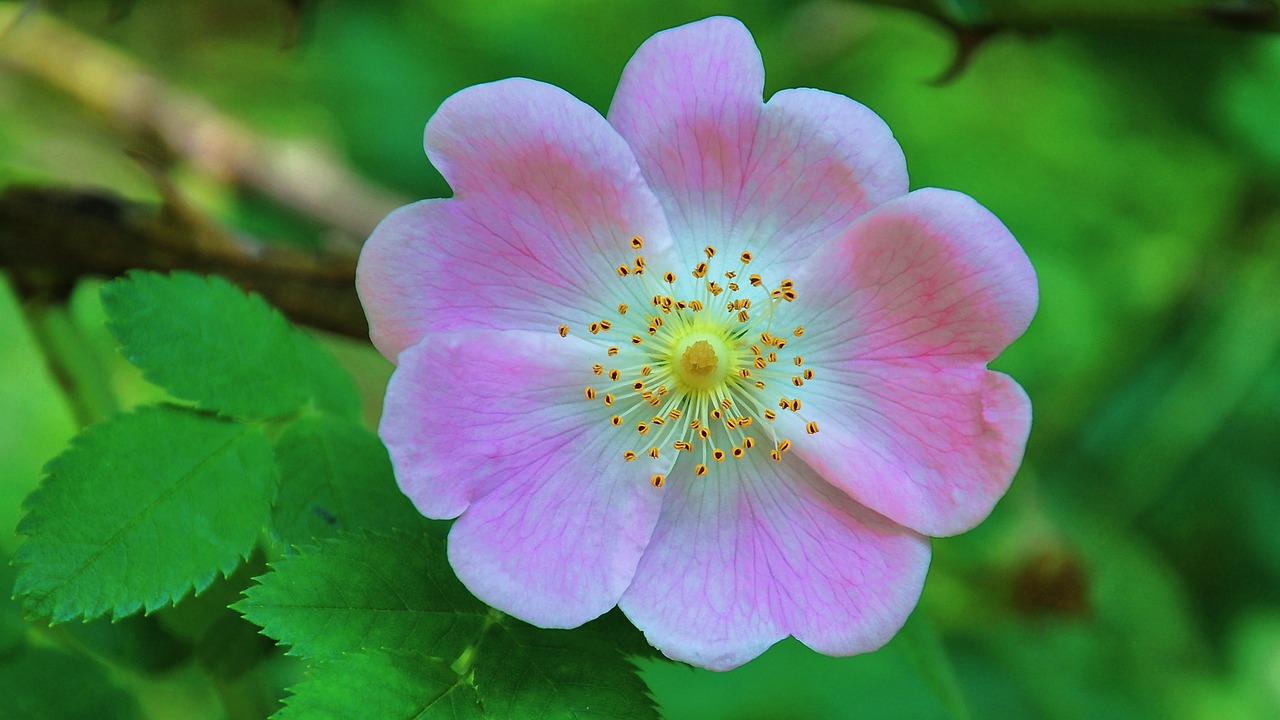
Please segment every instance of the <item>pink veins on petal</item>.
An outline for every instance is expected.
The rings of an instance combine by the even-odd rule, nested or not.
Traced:
[[[919,597],[930,558],[928,537],[964,532],[988,516],[1019,467],[1030,425],[1030,400],[1012,379],[985,366],[1027,328],[1037,305],[1036,276],[1023,250],[995,216],[964,194],[930,189],[909,192],[904,158],[890,131],[874,113],[851,99],[817,90],[785,90],[763,101],[763,63],[747,29],[730,18],[712,18],[656,34],[628,63],[607,118],[558,88],[517,78],[468,88],[445,101],[426,126],[426,153],[456,192],[451,199],[427,200],[396,210],[374,231],[362,255],[357,282],[376,346],[396,364],[380,428],[402,489],[427,517],[458,518],[449,537],[449,558],[459,577],[478,597],[504,612],[545,627],[576,627],[617,605],[667,656],[716,670],[739,666],[789,634],[824,654],[845,655],[876,649],[900,628]]]

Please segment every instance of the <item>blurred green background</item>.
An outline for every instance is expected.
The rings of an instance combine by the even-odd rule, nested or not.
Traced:
[[[449,193],[420,150],[422,126],[445,96],[474,83],[516,75],[554,82],[604,112],[625,60],[652,32],[713,14],[735,14],[752,29],[764,55],[769,91],[805,85],[845,93],[885,118],[905,150],[913,187],[938,186],[965,191],[993,210],[1022,242],[1041,278],[1041,308],[1028,333],[994,364],[1022,382],[1034,400],[1035,419],[1025,465],[988,522],[962,537],[940,540],[913,632],[870,656],[832,660],[788,640],[740,670],[723,675],[647,662],[645,677],[671,720],[779,720],[869,718],[1274,718],[1280,708],[1280,36],[1142,20],[1142,1],[1125,24],[1049,12],[1052,28],[990,36],[952,83],[934,84],[955,58],[956,40],[941,24],[907,10],[849,1],[573,0],[346,1],[303,4],[295,26],[287,3],[258,0],[141,0],[118,20],[119,2],[48,2],[69,32],[85,33],[267,136],[326,148],[364,177],[410,199]],[[0,279],[0,548],[11,554],[20,501],[83,419],[152,398],[103,333],[92,280],[65,304],[17,298],[10,282]],[[69,629],[79,653],[13,643],[25,631],[14,607],[0,609],[0,696],[34,692],[67,700],[32,717],[93,717],[216,718],[253,694],[270,696],[297,674],[290,663],[249,689],[206,665],[164,657],[172,626],[140,621]],[[132,200],[159,201],[157,181],[126,153],[141,142],[111,117],[50,85],[7,54],[0,37],[0,188],[15,183],[109,189]],[[322,244],[323,224],[178,157],[166,175],[192,207],[241,233],[315,246]],[[366,388],[372,422],[389,367],[357,341],[330,339]],[[77,376],[100,379],[71,399],[43,359],[50,350]],[[925,651],[932,629],[941,637],[949,670]],[[935,5],[980,14],[983,1]],[[992,6],[1070,6],[1026,0]],[[20,4],[0,3],[12,19]]]

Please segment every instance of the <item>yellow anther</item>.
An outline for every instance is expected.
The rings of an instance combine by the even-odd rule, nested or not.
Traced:
[[[804,330],[803,325],[799,325],[794,329],[793,334],[797,337],[803,336]]]
[[[603,404],[607,407],[611,406],[615,399],[614,394],[606,393],[603,397]]]
[[[665,480],[665,476],[660,474],[654,474],[651,479],[651,485],[656,488],[660,488],[664,486]]]
[[[742,444],[743,448],[748,449],[748,450],[754,447],[755,442],[753,438],[749,436],[743,438]]]
[[[746,368],[742,368],[737,372],[741,378],[746,378],[750,377],[750,370]]]
[[[766,420],[773,421],[776,417],[776,413],[771,409],[766,409],[763,414]]]
[[[689,307],[692,311],[697,312],[703,310],[703,303],[698,300],[690,300],[689,303]]]
[[[654,459],[659,459],[659,448],[655,447],[651,447],[648,452],[649,456]]]
[[[714,419],[718,420],[722,418],[723,414],[718,407],[711,411],[710,416]]]
[[[789,278],[788,278],[781,281],[779,285],[783,290],[791,289],[793,286],[793,281]]]
[[[615,381],[619,380],[621,372],[615,368],[609,371],[608,375],[611,380]]]
[[[643,376],[649,376],[652,371],[652,367],[645,365],[640,368],[640,374]]]
[[[766,385],[763,381],[757,381],[756,380],[755,385],[756,388],[761,390],[765,389]]]
[[[641,236],[636,236],[631,239],[630,243],[632,248],[638,250],[643,247],[643,240]]]
[[[740,257],[742,263],[750,263],[753,257],[751,253],[743,251]]]
[[[707,465],[699,463],[695,467],[695,476],[704,476],[708,473],[708,469]]]
[[[674,408],[668,413],[668,417],[672,419],[678,419],[682,416],[682,412],[679,408]]]
[[[637,345],[641,344],[642,340],[641,336],[633,334],[631,337],[631,341],[633,345]]]
[[[593,322],[589,325],[588,329],[591,334],[596,334],[600,332],[601,328],[601,324],[597,322]]]
[[[729,409],[732,405],[732,401],[728,398],[723,398],[720,404],[723,409]]]
[[[612,325],[610,321],[606,320],[601,320],[599,323],[602,330],[608,331],[607,330],[611,329]]]
[[[781,460],[781,453],[775,449],[770,451],[770,457],[776,462]]]
[[[596,392],[595,388],[589,386],[586,387],[584,392],[586,399],[590,400],[594,400],[596,397]]]
[[[706,274],[708,270],[708,266],[705,262],[701,262],[696,265],[692,271],[692,276],[697,279],[703,278]]]
[[[621,264],[617,266],[616,271],[619,277],[625,277],[630,274],[630,269],[626,264]]]
[[[592,365],[593,373],[596,375],[601,375],[603,372],[603,366],[597,363]]]
[[[624,303],[620,303],[617,310],[619,314],[625,315],[628,310],[628,306]]]
[[[728,279],[733,279],[737,277],[737,273],[733,271],[725,271],[724,276]]]
[[[705,246],[704,251],[708,259],[713,258],[716,253],[716,249],[712,246]]]
[[[791,441],[788,439],[782,439],[777,445],[777,450],[783,453],[787,452],[791,447]]]
[[[558,332],[561,337],[565,337],[569,334],[570,328],[568,325],[561,324],[558,329]]]
[[[739,311],[737,317],[740,322],[747,322],[749,318],[749,314],[746,309]]]
[[[703,427],[698,429],[697,432],[700,438],[704,440],[709,439],[710,432],[707,428]]]
[[[640,255],[637,255],[634,261],[635,267],[643,270],[646,266],[646,262],[644,256]]]
[[[620,349],[616,346],[610,346],[607,351],[608,356],[616,356]]]
[[[610,424],[616,427],[622,425],[622,420],[621,416],[615,415],[610,418]]]
[[[799,410],[802,405],[801,400],[797,398],[792,398],[789,403],[789,409],[794,412]]]
[[[636,459],[637,456],[635,452],[628,450],[623,453],[623,457],[626,462],[630,462]]]
[[[725,458],[726,455],[724,451],[718,448],[713,450],[712,457],[718,462],[722,462]]]
[[[814,375],[814,370],[811,368],[806,368],[802,374],[803,378],[807,380],[812,379]]]
[[[783,299],[788,302],[791,302],[795,300],[797,296],[795,292],[790,290],[785,290],[782,294]]]
[[[739,285],[735,282],[728,282],[727,285],[728,289],[735,292],[740,289]]]
[[[804,379],[800,376],[793,376],[791,379],[794,386],[799,387],[804,385]]]
[[[736,446],[732,448],[731,453],[734,458],[742,458],[745,452],[743,447]]]
[[[764,369],[767,365],[765,358],[761,356],[757,356],[754,361],[754,364],[757,369]]]
[[[794,356],[793,361],[796,366],[800,366],[803,365],[803,360],[802,356],[796,355],[798,356]]]
[[[763,283],[761,276],[758,274],[753,274],[749,276],[750,284],[755,287],[760,287]]]
[[[636,428],[639,434],[646,434],[649,430],[649,425],[644,422],[638,422]]]
[[[767,358],[770,363],[777,362],[778,356],[776,352],[771,352],[767,354]]]
[[[810,421],[806,426],[806,432],[809,434],[816,434],[819,430],[818,425],[816,421]]]
[[[670,271],[666,271],[663,276],[664,281],[670,284],[674,284],[676,280],[676,277],[674,273]]]
[[[644,385],[643,381],[636,380],[632,385],[633,389],[637,391],[640,391],[644,389]]]

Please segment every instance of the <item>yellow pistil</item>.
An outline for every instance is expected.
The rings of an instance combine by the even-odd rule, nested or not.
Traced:
[[[705,340],[699,340],[686,348],[680,360],[680,366],[687,373],[697,376],[704,376],[712,372],[718,367],[719,361],[710,343]]]

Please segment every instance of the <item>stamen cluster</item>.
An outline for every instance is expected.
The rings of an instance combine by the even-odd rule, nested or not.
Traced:
[[[689,270],[690,281],[667,269],[654,281],[642,253],[643,237],[630,239],[635,258],[614,268],[614,274],[621,284],[619,295],[633,303],[619,302],[616,314],[588,323],[586,336],[604,347],[605,356],[590,369],[602,381],[584,388],[584,398],[608,408],[607,423],[623,431],[635,433],[640,443],[622,454],[625,462],[636,460],[640,451],[657,460],[665,449],[698,454],[693,474],[704,477],[716,463],[741,458],[757,447],[757,434],[768,438],[770,458],[778,462],[793,444],[772,426],[778,411],[800,413],[803,406],[799,389],[816,374],[794,350],[803,343],[805,328],[798,324],[784,334],[772,330],[780,308],[798,297],[792,279],[784,279],[769,289],[762,275],[745,273],[754,256],[742,251],[735,268],[716,273],[716,247],[704,247],[705,258]],[[781,393],[769,400],[770,388],[789,383],[791,396]],[[653,474],[651,484],[661,488],[666,476]],[[754,288],[762,295],[756,306],[748,295]],[[817,422],[807,421],[806,432],[818,433]],[[573,329],[561,324],[559,334],[567,337]],[[682,291],[692,281],[692,292]]]

